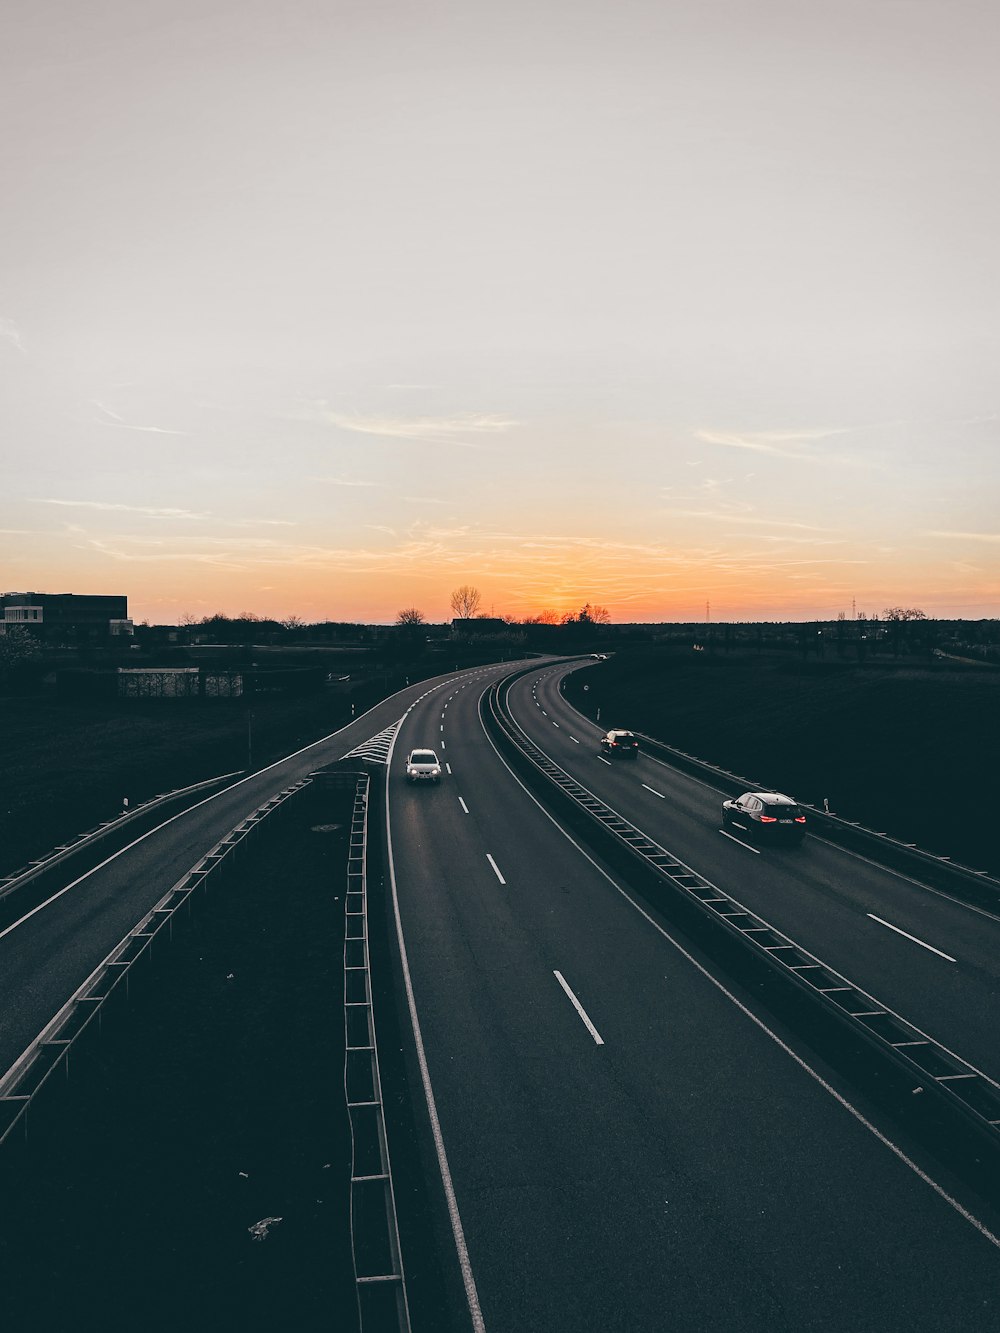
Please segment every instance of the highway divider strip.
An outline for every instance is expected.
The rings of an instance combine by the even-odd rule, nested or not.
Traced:
[[[345,1054],[344,1083],[352,1137],[351,1193],[351,1233],[360,1326],[363,1333],[410,1333],[410,1323],[387,1138],[375,1026],[369,950],[367,880],[369,773],[357,773],[352,815],[345,908],[344,972]]]
[[[709,920],[804,995],[918,1082],[919,1089],[930,1091],[984,1135],[993,1147],[1000,1147],[1000,1085],[944,1047],[707,880],[627,820],[550,759],[525,733],[511,714],[506,694],[514,680],[528,672],[519,670],[493,685],[483,698],[480,711],[488,731],[525,772],[533,774],[561,797],[563,808],[575,813],[583,827],[598,835],[601,846],[618,850],[627,864],[644,868],[647,882],[671,888],[705,920]]]
[[[28,1136],[31,1107],[41,1095],[57,1086],[55,1074],[69,1075],[71,1056],[77,1053],[84,1040],[98,1036],[112,1001],[127,998],[130,976],[136,965],[149,959],[159,942],[170,938],[174,918],[181,909],[190,912],[195,894],[202,893],[234,864],[237,853],[253,839],[265,822],[282,810],[286,801],[310,782],[308,778],[291,785],[261,805],[230,832],[179,881],[161,899],[96,968],[0,1080],[0,1149],[13,1142],[17,1134]]]

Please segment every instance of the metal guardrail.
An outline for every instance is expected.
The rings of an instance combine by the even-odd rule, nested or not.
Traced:
[[[839,973],[704,878],[622,816],[550,759],[515,722],[505,695],[521,671],[504,678],[484,696],[483,717],[488,729],[509,751],[554,787],[567,805],[581,815],[585,824],[647,872],[653,882],[674,890],[706,920],[710,920],[793,986],[917,1081],[919,1087],[935,1093],[1000,1147],[1000,1086]]]
[[[361,1333],[409,1333],[410,1322],[386,1132],[373,1005],[368,936],[367,873],[369,774],[358,774],[352,815],[345,910],[344,973],[345,1055],[344,1081],[352,1138],[351,1193],[351,1233]]]
[[[137,822],[152,811],[172,802],[208,789],[238,775],[234,772],[208,779],[186,787],[159,794],[129,810],[124,810],[114,817],[77,836],[72,842],[60,845],[41,858],[31,861],[28,865],[0,878],[0,901],[12,896],[58,865],[125,826]]]
[[[194,894],[206,891],[214,875],[216,879],[232,865],[238,850],[256,834],[262,823],[310,780],[303,779],[271,798],[240,823],[187,873],[116,947],[66,1003],[0,1081],[0,1148],[11,1142],[18,1131],[27,1138],[31,1105],[45,1092],[53,1089],[57,1072],[68,1076],[71,1056],[84,1039],[98,1033],[110,1000],[127,994],[130,976],[136,965],[149,959],[158,942],[170,937],[174,917],[181,908],[190,911]]]

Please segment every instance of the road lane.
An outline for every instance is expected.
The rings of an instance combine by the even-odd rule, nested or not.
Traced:
[[[437,698],[458,679],[482,681],[511,668],[507,665],[448,675],[411,686],[379,704],[337,732],[236,783],[173,818],[83,877],[72,889],[26,920],[5,931],[0,940],[0,1073],[7,1071],[55,1014],[131,929],[205,854],[267,799],[317,768],[327,765],[397,721],[418,698]],[[66,875],[73,879],[70,861]]]
[[[1000,1051],[996,1039],[1000,975],[1000,921],[979,909],[966,906],[811,836],[798,848],[754,847],[720,828],[722,793],[644,754],[636,763],[602,764],[595,745],[603,730],[578,715],[560,693],[557,682],[573,664],[546,667],[514,684],[509,699],[521,726],[555,761],[694,870],[994,1080],[1000,1083]],[[579,750],[563,744],[560,733],[538,719],[535,697],[585,738]],[[937,950],[933,953],[873,922],[871,913]],[[642,789],[651,776],[664,801]],[[615,718],[608,725],[625,725],[629,719]]]
[[[406,787],[397,758],[387,787],[396,897],[436,1111],[484,1327],[490,1330],[701,1330],[992,1327],[1000,1298],[1000,1257],[991,1224],[925,1173],[869,1121],[829,1071],[816,1068],[647,914],[641,911],[562,833],[509,773],[479,728],[472,688],[450,702],[445,730],[454,772],[439,789]],[[422,743],[436,719],[415,706],[400,729],[397,753]],[[554,974],[567,979],[603,1044],[589,1034]],[[472,813],[465,817],[447,790],[457,783]],[[486,853],[496,854],[505,883],[489,871]]]

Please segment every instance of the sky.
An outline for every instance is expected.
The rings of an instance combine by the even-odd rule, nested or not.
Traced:
[[[497,616],[605,605],[614,621],[805,619],[909,605],[943,617],[1000,616],[1000,7],[991,0],[599,0],[88,0],[14,0],[0,18],[0,409],[3,468],[0,575],[3,590],[127,594],[132,618],[160,624],[217,613],[388,623],[409,606],[444,621],[453,588],[472,583]]]

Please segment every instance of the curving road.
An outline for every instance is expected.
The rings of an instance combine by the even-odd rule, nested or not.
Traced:
[[[481,729],[476,686],[458,683],[413,706],[401,728],[387,785],[395,896],[408,994],[436,1159],[446,1181],[450,1230],[464,1279],[464,1309],[452,1311],[447,1326],[505,1330],[816,1330],[994,1328],[1000,1318],[1000,1257],[996,1219],[855,1101],[853,1092],[774,1027],[567,837],[512,775]],[[692,821],[686,807],[709,798],[688,778],[640,803],[650,764],[608,769],[593,757],[594,732],[558,696],[558,667],[547,666],[515,685],[511,702],[520,717],[568,767],[570,754],[635,823],[648,816],[664,836]],[[691,860],[703,845],[731,861],[698,867],[743,877],[747,860],[765,891],[767,859],[729,846],[700,814]],[[425,744],[441,746],[450,770],[439,788],[408,788],[400,752]],[[809,881],[787,866],[782,883],[804,895]],[[828,848],[819,848],[825,878],[835,881]]]
[[[863,1104],[838,1076],[821,1067],[566,835],[509,770],[483,731],[477,707],[485,686],[509,665],[441,677],[403,691],[338,733],[213,797],[124,851],[0,937],[5,1004],[0,1012],[0,1071],[7,1067],[136,921],[218,841],[270,795],[399,722],[386,779],[398,996],[413,1039],[408,1048],[428,1160],[444,1181],[435,1239],[453,1270],[455,1296],[437,1327],[528,1333],[687,1330],[987,1330],[1000,1325],[1000,1218]],[[516,716],[553,757],[687,861],[876,994],[984,1068],[995,1059],[988,1042],[994,923],[810,838],[799,853],[754,852],[718,834],[718,794],[647,759],[614,769],[596,759],[593,728],[564,703],[557,680],[571,665],[548,662],[513,687]],[[448,769],[439,787],[407,787],[402,757],[417,745],[437,748]],[[869,912],[954,957],[953,963],[870,919]]]

